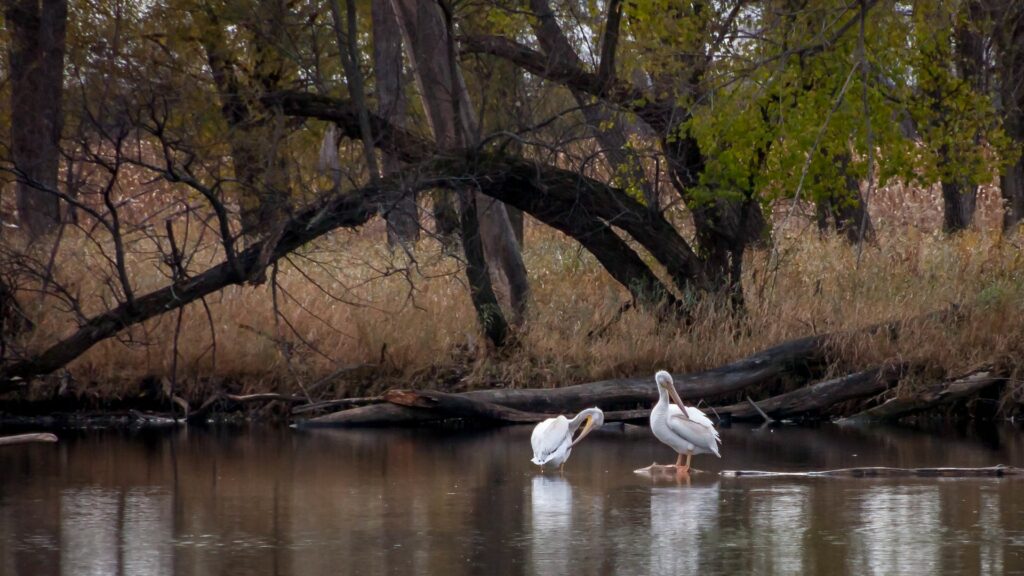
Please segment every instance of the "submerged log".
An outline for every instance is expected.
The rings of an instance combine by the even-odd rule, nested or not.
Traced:
[[[58,441],[58,437],[51,433],[26,433],[28,434],[12,435],[13,436],[0,437],[0,446],[5,446],[29,443],[53,443]]]
[[[758,401],[756,405],[745,402],[715,409],[719,415],[729,414],[733,420],[741,421],[763,419],[758,408],[773,419],[783,419],[812,414],[816,415],[841,402],[873,395],[883,392],[896,383],[903,371],[901,366],[887,368],[876,368],[816,383],[807,387]]]
[[[720,476],[733,478],[744,477],[762,478],[797,477],[873,478],[937,477],[946,478],[960,478],[1024,476],[1024,469],[1020,468],[998,465],[998,466],[978,468],[911,468],[867,467],[849,468],[819,471],[795,472],[783,472],[748,470],[727,470],[720,472]]]
[[[842,420],[839,422],[850,424],[856,423],[894,421],[904,417],[973,395],[992,385],[1004,383],[1005,378],[997,375],[990,369],[981,369],[954,380],[936,383],[928,386],[910,396],[905,395],[892,398],[881,404]]]

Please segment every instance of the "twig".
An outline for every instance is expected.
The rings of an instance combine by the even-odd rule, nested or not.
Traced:
[[[756,402],[751,399],[748,394],[746,397],[747,402],[751,405],[764,420],[766,424],[774,423],[776,421],[771,418],[758,406]]]
[[[371,397],[361,397],[347,398],[323,401],[295,407],[291,412],[293,415],[309,413],[325,409],[344,407],[350,407],[370,405],[385,402],[384,398],[380,396],[373,396]]]

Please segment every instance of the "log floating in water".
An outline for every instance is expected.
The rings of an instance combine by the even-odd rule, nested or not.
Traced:
[[[53,443],[58,441],[58,437],[51,433],[29,433],[24,434],[0,437],[0,446],[4,446],[31,443]]]
[[[823,477],[846,478],[894,478],[917,477],[966,478],[1024,476],[1024,469],[1020,468],[998,465],[998,466],[978,468],[911,468],[869,467],[849,468],[819,471],[793,472],[784,472],[749,470],[728,470],[720,472],[720,476],[733,478],[738,477],[764,478],[769,477]]]
[[[840,421],[840,423],[855,423],[881,421],[894,421],[913,414],[975,394],[992,385],[1004,382],[1004,378],[996,375],[989,368],[975,371],[955,380],[936,383],[928,386],[911,396],[899,396],[892,398],[881,404]]]
[[[816,383],[807,387],[758,401],[756,407],[746,402],[715,409],[721,415],[728,414],[737,421],[764,419],[758,411],[758,407],[774,419],[782,419],[811,414],[821,413],[839,402],[870,396],[883,392],[896,383],[903,370],[901,366],[883,369],[876,368]]]

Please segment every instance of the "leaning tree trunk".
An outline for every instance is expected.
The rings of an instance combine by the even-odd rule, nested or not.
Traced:
[[[371,7],[373,38],[373,54],[379,114],[393,126],[403,126],[405,121],[406,103],[402,87],[404,78],[401,31],[390,0],[372,0]],[[388,231],[388,242],[390,246],[415,243],[419,236],[419,210],[416,194],[410,191],[390,199],[388,209],[385,213]],[[402,166],[396,155],[387,151],[382,151],[382,173],[386,177],[398,172]]]
[[[430,126],[441,153],[464,149],[476,144],[478,134],[477,125],[454,52],[454,45],[440,6],[433,2],[412,0],[394,0],[393,4],[402,30],[411,63]],[[503,203],[474,190],[476,196],[472,204],[460,199],[460,208],[476,204],[477,218],[487,264],[504,275],[508,282],[511,307],[518,322],[523,319],[528,296],[528,281],[518,242]],[[494,292],[489,286],[471,286],[471,291],[483,293]],[[492,317],[495,311],[478,311],[478,315]],[[470,280],[485,281],[490,285],[490,279],[470,276]],[[463,237],[467,260],[471,254]],[[464,233],[466,220],[463,215],[460,219]]]
[[[62,97],[67,15],[67,0],[5,0],[5,15],[10,35],[9,43],[11,135],[10,148],[11,160],[17,172],[17,205],[20,223],[32,238],[38,238],[56,228],[60,220],[59,198],[52,192],[57,190],[60,155],[60,140],[63,122]]]

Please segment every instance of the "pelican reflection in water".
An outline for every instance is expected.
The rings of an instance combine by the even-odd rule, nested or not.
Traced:
[[[719,434],[708,417],[698,408],[684,405],[675,388],[671,375],[665,371],[658,371],[655,376],[659,394],[659,398],[650,415],[650,426],[655,436],[662,442],[674,449],[678,454],[675,466],[677,473],[686,475],[689,471],[692,455],[710,453],[720,457],[718,446],[721,442]],[[682,462],[685,453],[687,462]],[[675,405],[669,401],[674,399]]]
[[[597,407],[583,410],[571,420],[562,415],[542,421],[535,428],[531,437],[531,442],[534,454],[532,462],[539,466],[563,467],[565,462],[569,458],[572,448],[593,430],[603,425],[605,414]],[[573,435],[582,425],[583,429],[573,441]]]
[[[533,573],[550,575],[578,573],[572,566],[572,553],[573,544],[570,537],[573,532],[573,488],[563,477],[548,475],[537,475],[532,478],[530,494],[530,509],[531,527],[530,554]]]

